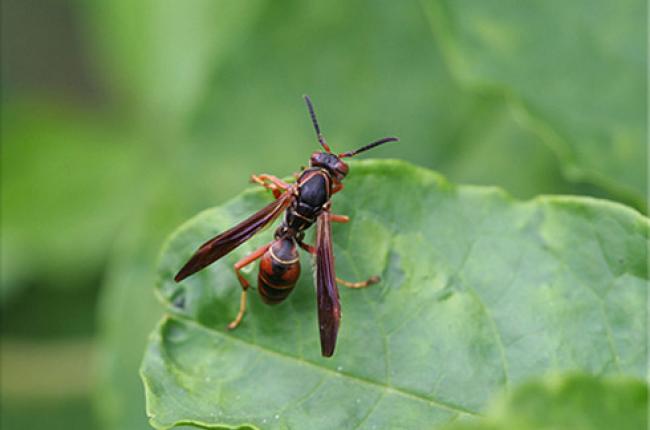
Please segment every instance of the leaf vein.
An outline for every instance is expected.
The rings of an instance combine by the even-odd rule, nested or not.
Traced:
[[[384,384],[347,373],[336,371],[316,363],[261,346],[248,341],[204,326],[196,321],[180,315],[169,316],[170,319],[176,319],[186,324],[213,335],[219,335],[231,341],[250,348],[256,349],[267,354],[272,355],[287,361],[292,361],[306,367],[311,367],[319,371],[339,377],[344,377],[360,384],[366,385],[378,390],[382,390],[407,398],[429,404],[431,406],[436,408],[459,413],[463,413],[474,416],[480,416],[480,413],[459,406],[434,399],[395,386]]]

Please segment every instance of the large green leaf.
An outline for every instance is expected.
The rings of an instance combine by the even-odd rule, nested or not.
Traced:
[[[271,237],[265,232],[216,264],[178,285],[171,278],[197,246],[270,200],[262,191],[248,192],[224,206],[206,211],[182,226],[166,245],[160,262],[158,291],[169,311],[151,337],[142,368],[152,425],[164,429],[180,423],[219,428],[248,424],[264,428],[418,428],[478,414],[493,394],[531,377],[551,371],[580,370],[596,375],[620,373],[643,377],[645,370],[648,220],[635,211],[614,203],[579,197],[542,197],[521,203],[492,188],[454,186],[432,172],[397,161],[370,161],[353,163],[345,191],[334,198],[334,211],[352,215],[352,223],[333,227],[338,274],[354,280],[381,273],[382,284],[363,290],[341,290],[343,317],[336,356],[328,360],[320,356],[312,278],[305,272],[289,300],[276,307],[264,306],[256,295],[249,298],[249,310],[241,327],[231,333],[224,328],[237,310],[239,287],[231,267],[235,260]]]
[[[455,424],[444,428],[448,430],[541,430],[545,429],[562,430],[639,430],[647,428],[648,386],[642,381],[624,377],[599,379],[592,376],[580,375],[554,376],[524,384],[491,406],[485,419]]]
[[[190,120],[192,135],[158,135],[161,121],[150,122],[155,139],[142,139],[156,148],[156,163],[147,163],[147,173],[158,170],[174,182],[160,181],[165,193],[152,192],[151,200],[172,202],[188,214],[229,197],[244,186],[251,171],[287,172],[303,163],[316,144],[301,96],[302,91],[313,95],[321,122],[332,144],[341,149],[352,148],[386,132],[402,137],[402,144],[382,149],[382,154],[391,154],[439,169],[456,181],[501,185],[514,195],[528,197],[538,193],[571,191],[558,171],[556,156],[531,133],[519,124],[503,101],[480,97],[459,90],[450,77],[438,53],[428,23],[417,0],[385,4],[378,8],[371,2],[338,1],[326,7],[286,0],[280,10],[275,1],[257,11],[255,5],[222,7],[204,2],[178,3],[156,2],[136,11],[122,2],[96,3],[84,7],[96,8],[91,31],[98,33],[107,52],[101,52],[118,71],[112,75],[118,86],[125,86],[147,106],[153,87],[162,92],[157,100],[173,101],[172,112]],[[153,275],[141,266],[151,269],[154,251],[143,242],[158,243],[158,237],[169,229],[151,221],[170,207],[152,209],[145,221],[131,221],[128,235],[137,236],[135,248],[117,247],[110,265],[102,303],[99,400],[100,410],[106,428],[136,429],[144,418],[144,398],[134,385],[148,321],[159,317],[160,309],[149,305],[149,291],[143,287]],[[180,48],[172,43],[173,36],[153,37],[154,29],[177,34],[194,25],[196,30],[179,39]],[[219,8],[219,17],[211,29],[202,26],[203,18]],[[237,23],[243,19],[243,23],[234,34],[219,28],[221,22]],[[190,37],[213,36],[217,39],[190,41]],[[196,70],[176,80],[180,69]],[[361,41],[342,50],[349,40]],[[204,49],[213,42],[219,50]],[[156,81],[145,79],[155,72]],[[203,11],[184,10],[203,6]],[[162,60],[176,64],[160,66]],[[253,26],[246,24],[260,15]],[[211,70],[197,70],[198,64]],[[140,228],[148,233],[136,235]]]
[[[425,8],[430,12],[435,33],[440,37],[444,51],[455,75],[473,88],[490,89],[505,93],[521,110],[530,128],[536,131],[564,161],[564,173],[569,179],[599,184],[642,207],[646,194],[646,57],[646,3],[640,0],[617,2],[584,0],[561,4],[540,0],[526,2],[489,0],[479,2],[463,0],[459,1],[425,1]]]

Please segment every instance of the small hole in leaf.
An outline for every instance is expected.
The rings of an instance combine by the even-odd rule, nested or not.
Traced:
[[[184,310],[186,305],[186,294],[184,289],[179,289],[173,294],[171,302],[173,307],[174,307],[179,310]]]

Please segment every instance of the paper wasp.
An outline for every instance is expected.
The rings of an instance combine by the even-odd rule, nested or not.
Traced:
[[[361,288],[379,282],[379,276],[373,276],[362,282],[347,282],[335,276],[330,222],[349,222],[348,216],[331,214],[331,196],[343,189],[342,181],[348,173],[349,167],[342,159],[356,155],[385,143],[399,140],[394,137],[383,138],[355,150],[335,155],[331,150],[320,130],[310,97],[304,96],[318,140],[324,151],[316,151],[311,155],[309,167],[296,174],[297,182],[290,184],[268,174],[252,175],[251,180],[267,189],[271,190],[276,200],[237,225],[204,243],[181,269],[174,279],[178,282],[210,265],[248,240],[274,220],[284,211],[284,219],[275,232],[273,241],[259,248],[236,263],[234,269],[242,288],[239,313],[227,328],[234,329],[241,323],[246,307],[247,290],[251,286],[240,270],[257,260],[261,259],[258,277],[258,290],[263,301],[268,304],[277,304],[285,300],[295,286],[300,274],[298,246],[315,256],[315,278],[318,308],[318,315],[322,355],[330,357],[334,351],[341,314],[337,283],[352,288]],[[316,247],[304,243],[304,231],[316,223]]]

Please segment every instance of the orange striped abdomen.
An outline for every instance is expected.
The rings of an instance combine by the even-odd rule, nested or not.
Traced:
[[[268,304],[277,304],[283,301],[292,291],[300,275],[300,264],[298,251],[296,242],[291,238],[277,239],[269,248],[261,259],[260,268],[258,278],[258,290],[264,302]]]

